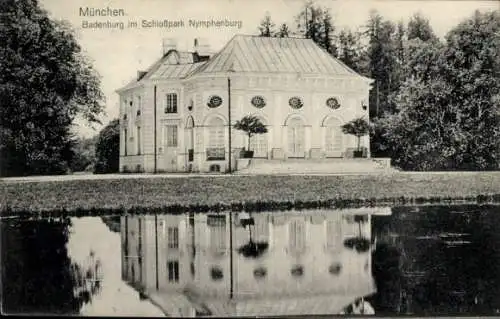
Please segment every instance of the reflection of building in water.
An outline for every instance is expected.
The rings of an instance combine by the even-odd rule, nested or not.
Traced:
[[[375,290],[371,273],[371,251],[361,252],[344,247],[344,239],[360,236],[371,239],[371,210],[354,209],[338,211],[318,210],[314,211],[259,213],[253,214],[254,225],[242,227],[237,213],[233,213],[233,253],[230,252],[230,232],[229,213],[184,215],[161,215],[156,217],[156,225],[154,216],[122,217],[123,269],[123,278],[150,298],[168,314],[179,316],[193,316],[197,313],[216,315],[282,315],[305,314],[336,314],[357,298],[372,294]],[[241,253],[241,249],[251,241],[257,245],[253,255]],[[366,220],[355,219],[354,214],[366,215]]]

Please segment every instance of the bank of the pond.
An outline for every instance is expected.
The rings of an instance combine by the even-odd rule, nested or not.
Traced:
[[[463,202],[500,203],[500,172],[454,172],[450,173],[402,173],[386,175],[302,176],[228,176],[180,177],[171,178],[166,177],[127,179],[99,179],[37,182],[0,182],[1,216],[50,212],[48,215],[91,215],[133,213],[150,213],[163,211],[218,211],[227,209],[248,211],[365,206]]]

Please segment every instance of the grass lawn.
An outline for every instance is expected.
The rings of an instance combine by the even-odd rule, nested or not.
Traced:
[[[104,179],[31,182],[0,181],[0,213],[4,216],[14,214],[45,212],[49,211],[53,214],[93,215],[130,212],[134,213],[167,211],[184,211],[188,210],[201,211],[230,209],[237,210],[262,210],[351,206],[444,203],[459,200],[500,203],[500,172],[453,172],[449,173],[399,173],[387,175],[303,176],[219,176],[193,177],[165,177],[126,179]]]

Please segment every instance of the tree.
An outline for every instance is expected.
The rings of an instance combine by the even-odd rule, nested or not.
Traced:
[[[74,143],[73,149],[74,156],[70,164],[71,171],[76,172],[84,171],[88,170],[93,171],[93,167],[95,164],[95,149],[97,141],[97,136],[89,138],[77,138]]]
[[[273,37],[275,33],[274,29],[275,25],[272,21],[271,17],[269,13],[267,13],[265,17],[261,21],[261,23],[259,27],[260,35],[262,37]]]
[[[408,40],[417,39],[424,41],[433,41],[438,40],[434,33],[430,25],[429,20],[419,13],[415,13],[410,19],[408,23],[407,36]]]
[[[477,11],[469,18],[450,31],[446,36],[446,45],[443,55],[443,62],[439,64],[442,68],[441,72],[445,80],[452,88],[449,101],[458,109],[456,120],[469,137],[465,146],[465,152],[457,159],[460,169],[492,169],[497,168],[500,160],[500,39],[500,10],[491,12],[481,13]]]
[[[277,34],[276,33],[276,37],[285,38],[285,37],[289,37],[290,31],[290,30],[287,24],[285,23],[283,23],[280,27],[280,28]]]
[[[433,40],[425,42],[416,38],[409,42],[407,69],[409,76],[403,84],[395,99],[397,107],[396,113],[381,120],[380,124],[389,143],[394,162],[403,169],[418,170],[481,170],[498,168],[498,160],[500,153],[500,86],[498,79],[500,67],[500,41],[498,37],[500,30],[500,17],[497,11],[483,14],[478,12],[471,18],[461,23],[447,34],[445,45]]]
[[[313,1],[308,1],[301,12],[296,16],[297,26],[300,31],[305,37],[313,40],[317,44],[323,48],[329,53],[335,57],[337,57],[337,47],[333,40],[335,29],[332,19],[332,17],[328,9],[319,7],[314,5]]]
[[[342,130],[344,134],[346,134],[353,135],[357,137],[357,152],[361,152],[360,142],[361,138],[362,137],[368,135],[370,132],[370,125],[363,117],[359,117],[354,119],[349,122],[342,125]]]
[[[119,172],[119,159],[120,137],[120,122],[118,119],[114,119],[99,133],[97,142],[96,147],[96,158],[95,173],[115,173]]]
[[[246,133],[248,137],[248,143],[247,150],[250,151],[250,141],[252,136],[256,134],[263,134],[268,132],[266,126],[262,123],[258,117],[254,116],[246,115],[242,119],[237,121],[234,126],[235,129],[240,130]]]
[[[390,102],[389,95],[397,89],[398,85],[394,80],[397,67],[396,52],[394,42],[395,25],[389,21],[385,21],[382,16],[375,11],[372,11],[368,22],[369,36],[369,44],[367,53],[369,57],[369,76],[375,80],[374,89],[370,93],[370,104],[376,107],[371,109],[372,113],[369,115],[373,118],[379,117],[386,112],[393,113],[393,106]]]
[[[339,35],[339,59],[352,69],[358,72],[362,67],[360,64],[360,56],[361,54],[359,48],[359,36],[350,30],[342,30]]]
[[[0,141],[1,165],[0,176],[12,176],[38,174],[66,174],[73,155],[71,126],[76,116],[81,116],[90,123],[99,123],[98,117],[103,113],[103,95],[100,89],[100,80],[98,74],[84,56],[69,25],[65,22],[54,21],[49,18],[47,12],[39,8],[37,0],[5,0],[0,7],[1,20],[0,29],[0,100],[2,104],[0,111]]]

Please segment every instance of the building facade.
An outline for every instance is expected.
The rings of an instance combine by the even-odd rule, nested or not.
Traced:
[[[268,133],[253,136],[250,141],[250,149],[254,151],[254,157],[267,159],[351,157],[356,145],[356,137],[342,134],[341,125],[357,117],[365,117],[368,121],[368,98],[372,80],[359,75],[329,54],[309,39],[289,38],[271,38],[236,35],[217,54],[210,54],[207,46],[195,42],[194,52],[182,52],[176,49],[175,43],[164,42],[164,56],[147,71],[139,72],[136,79],[117,91],[120,97],[120,118],[121,124],[120,171],[172,172],[228,170],[230,152],[232,160],[238,158],[240,151],[248,142],[245,134],[232,128],[230,140],[229,133],[230,127],[245,115],[255,115],[268,127]],[[370,157],[369,138],[362,139],[365,156]],[[231,139],[231,153],[228,147]]]
[[[122,233],[122,278],[154,300],[168,315],[189,316],[195,313],[225,316],[230,315],[264,315],[337,314],[346,306],[358,298],[373,294],[375,290],[371,262],[371,250],[362,253],[345,246],[345,240],[359,236],[371,240],[371,214],[378,214],[377,209],[349,209],[332,212],[321,210],[302,212],[253,213],[254,225],[242,227],[237,213],[233,213],[231,227],[229,213],[205,214],[121,217]],[[257,255],[248,255],[241,251],[251,240],[255,243],[266,244],[265,248]],[[354,216],[364,216],[364,222],[355,221]],[[230,234],[232,234],[232,252],[230,248]]]

